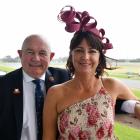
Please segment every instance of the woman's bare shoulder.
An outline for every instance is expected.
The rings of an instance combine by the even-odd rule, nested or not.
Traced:
[[[106,87],[111,87],[116,88],[117,87],[118,88],[120,86],[124,86],[124,82],[123,84],[119,79],[113,78],[109,78],[111,77],[107,78],[109,77],[105,78],[102,78],[103,85]]]
[[[110,91],[108,92],[112,94],[110,95],[113,95],[119,98],[126,99],[136,99],[135,95],[134,95],[128,86],[120,80],[119,79],[111,78],[103,78],[103,81],[102,79],[104,87],[108,90],[106,91]]]
[[[120,91],[121,90],[127,88],[127,86],[118,79],[114,78],[103,78],[102,81],[103,85],[105,88],[109,93],[114,93],[112,94],[116,93],[119,93]]]
[[[69,81],[59,84],[53,86],[48,89],[47,96],[59,97],[63,96],[63,95],[67,88],[70,82],[71,81]]]
[[[117,85],[115,84],[119,81],[116,79],[112,78],[108,77],[110,78],[106,77],[108,78],[102,78],[102,82],[105,87],[109,87],[112,86],[110,87]]]

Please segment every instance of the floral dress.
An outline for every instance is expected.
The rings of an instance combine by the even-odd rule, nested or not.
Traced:
[[[106,92],[104,88],[102,87],[96,95],[74,104],[67,108],[62,112],[58,115],[58,123],[59,135],[59,140],[115,140],[117,139],[114,134],[113,132],[114,116],[114,106],[113,101],[110,95]]]

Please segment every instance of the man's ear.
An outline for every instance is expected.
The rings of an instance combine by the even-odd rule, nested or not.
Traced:
[[[17,50],[18,54],[21,59],[22,56],[22,50]]]
[[[54,56],[56,54],[53,52],[52,51],[50,55],[50,59],[51,61]]]

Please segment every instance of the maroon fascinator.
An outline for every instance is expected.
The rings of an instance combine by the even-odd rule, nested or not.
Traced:
[[[99,38],[104,45],[104,50],[103,48],[104,53],[105,53],[107,49],[112,49],[113,47],[111,43],[110,43],[108,38],[104,37],[105,33],[105,30],[103,29],[98,29],[96,28],[97,24],[97,22],[95,18],[89,15],[90,14],[86,11],[80,12],[76,12],[75,9],[71,6],[66,6],[62,8],[58,16],[58,20],[66,23],[65,30],[68,32],[76,32],[81,30],[84,31],[89,31],[93,33],[93,34]]]

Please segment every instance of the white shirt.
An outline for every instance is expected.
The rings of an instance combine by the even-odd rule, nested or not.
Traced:
[[[37,130],[36,119],[35,102],[35,84],[31,81],[34,80],[33,78],[28,75],[23,71],[23,125],[22,129],[21,140],[37,140]],[[44,85],[45,78],[45,74],[40,77],[41,81],[41,85],[42,89],[45,89],[45,83]]]

